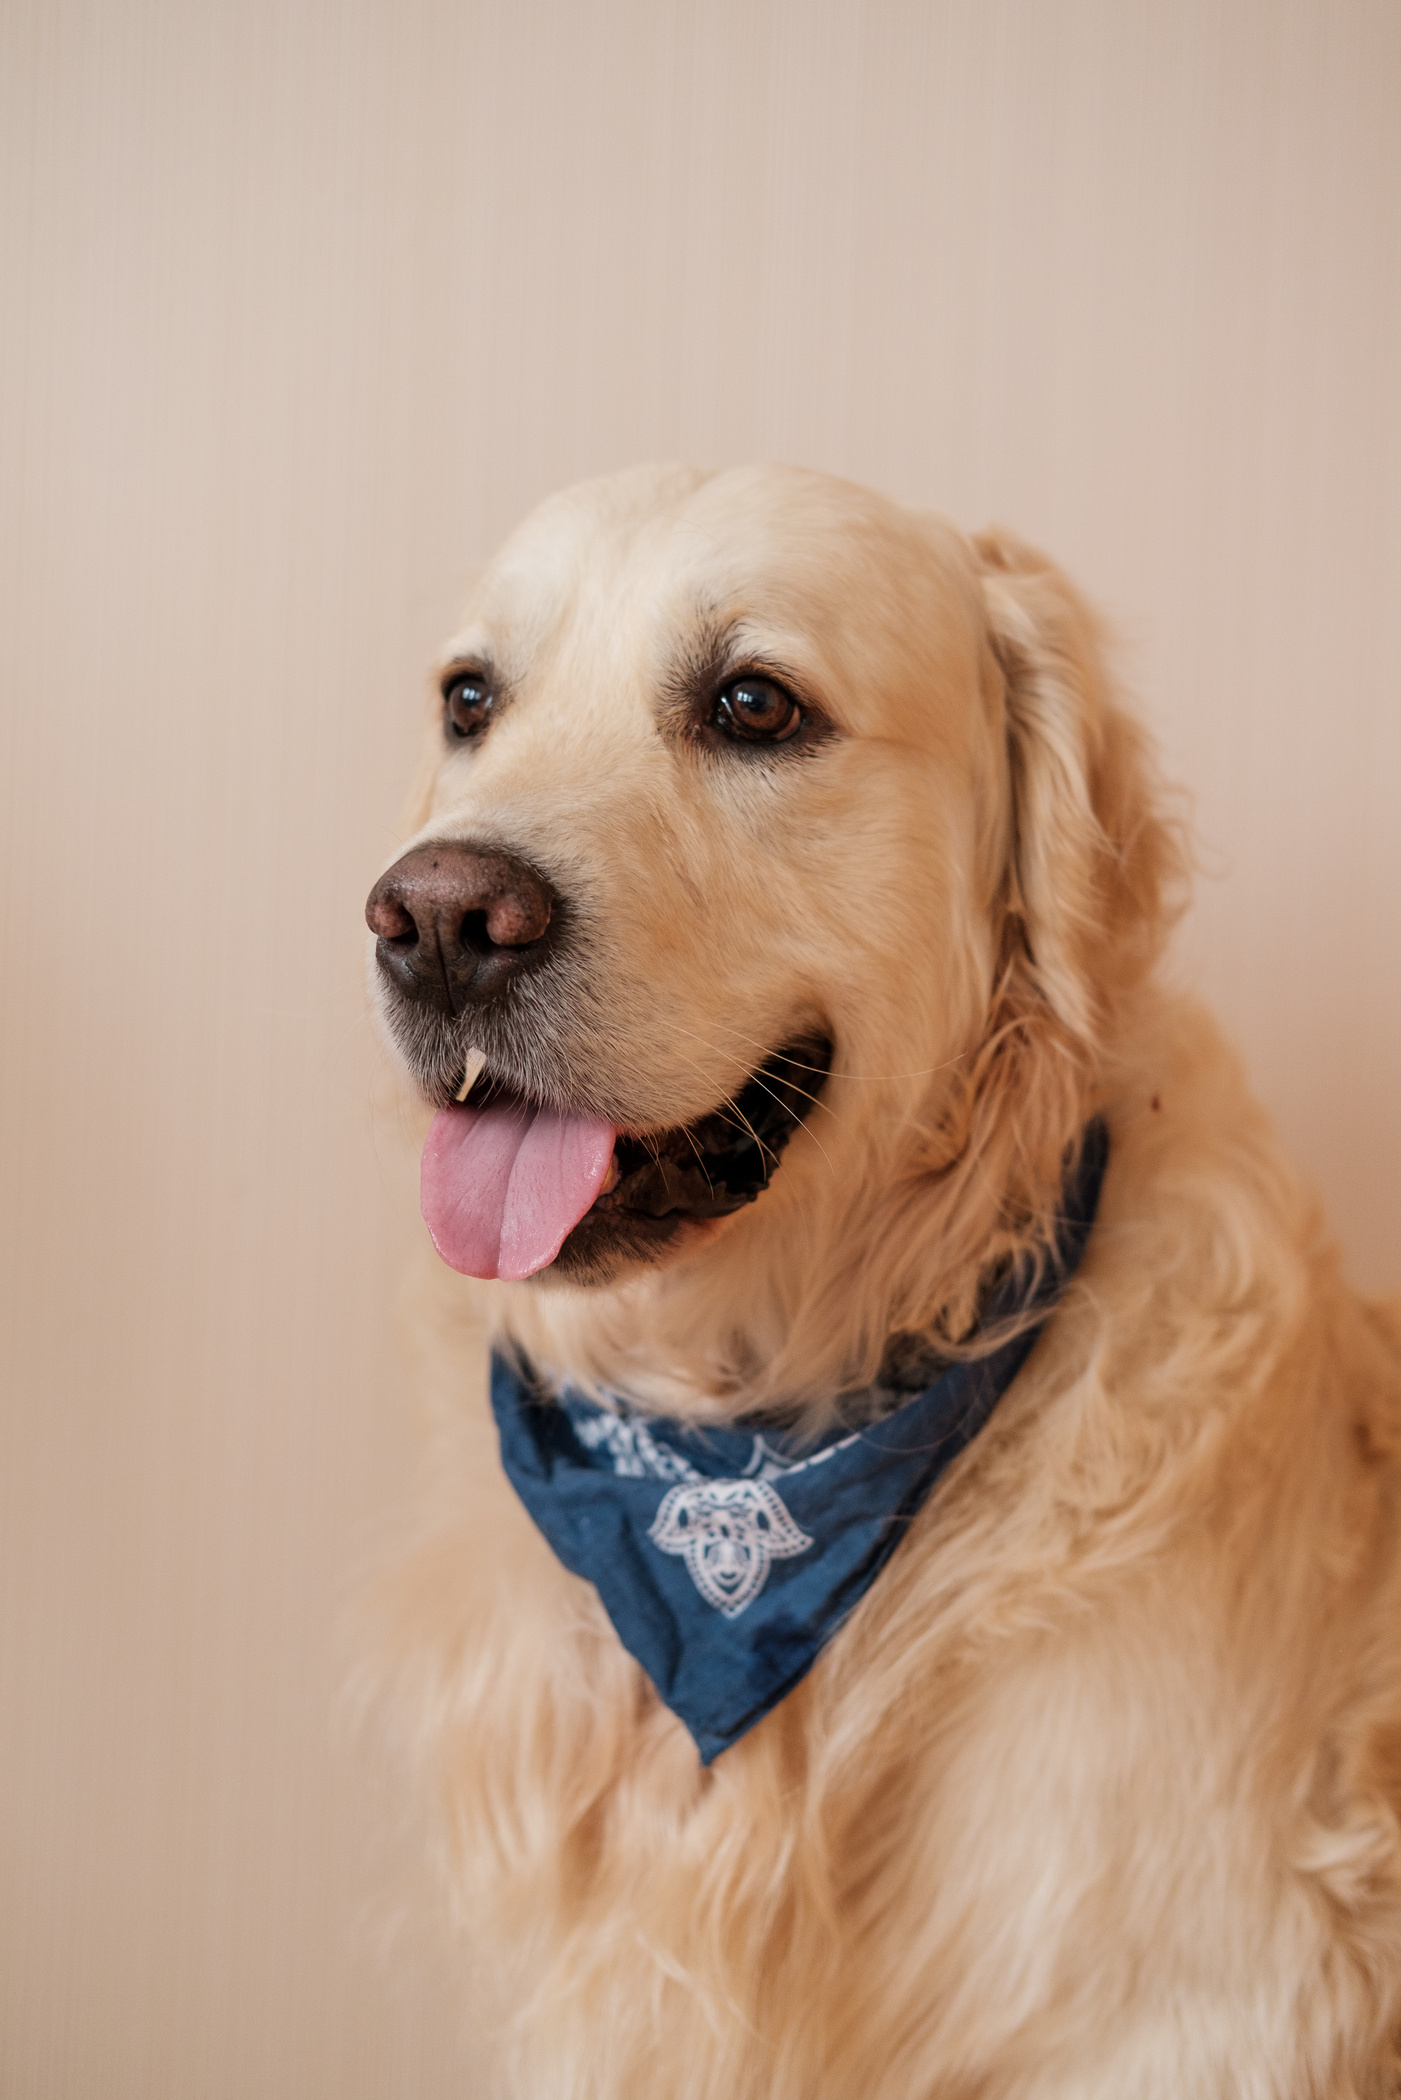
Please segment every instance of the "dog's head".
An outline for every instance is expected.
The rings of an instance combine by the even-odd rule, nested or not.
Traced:
[[[949,524],[822,475],[772,467],[709,475],[668,467],[631,472],[562,493],[538,509],[481,579],[445,665],[418,831],[370,896],[375,995],[390,1035],[438,1117],[425,1164],[425,1202],[442,1252],[471,1272],[602,1283],[691,1254],[799,1298],[872,1261],[888,1275],[881,1320],[917,1326],[936,1311],[909,1258],[931,1195],[994,1180],[1005,1233],[1026,1232],[1051,1203],[1118,1009],[1157,951],[1172,842],[1151,809],[1136,729],[1107,698],[1092,619],[1055,569],[1008,540],[971,541]]]

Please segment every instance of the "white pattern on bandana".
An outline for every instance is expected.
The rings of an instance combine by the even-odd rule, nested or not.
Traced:
[[[769,1482],[822,1463],[858,1440],[857,1433],[805,1458],[790,1460],[773,1450],[760,1433],[753,1436],[751,1457],[737,1478],[713,1478],[702,1474],[680,1452],[651,1434],[646,1418],[592,1409],[570,1409],[573,1430],[588,1449],[605,1452],[616,1476],[679,1483],[662,1500],[647,1537],[664,1552],[683,1557],[701,1598],[730,1618],[738,1616],[763,1590],[772,1561],[805,1553],[815,1541],[799,1527]]]
[[[583,1419],[574,1419],[573,1426],[581,1442],[591,1449],[606,1448],[616,1476],[676,1481],[695,1481],[702,1477],[687,1459],[653,1439],[643,1419],[625,1418],[610,1412],[598,1411]]]
[[[798,1526],[772,1486],[762,1479],[699,1480],[670,1488],[647,1535],[665,1553],[683,1556],[700,1596],[730,1619],[739,1616],[762,1590],[773,1559],[798,1556],[813,1546],[814,1540]]]

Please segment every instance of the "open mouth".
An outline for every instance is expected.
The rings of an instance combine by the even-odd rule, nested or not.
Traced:
[[[687,1222],[720,1219],[754,1201],[768,1185],[785,1147],[816,1101],[830,1068],[833,1044],[824,1036],[804,1036],[769,1056],[735,1095],[691,1124],[657,1132],[629,1133],[603,1121],[566,1115],[530,1102],[482,1072],[462,1103],[439,1112],[424,1149],[422,1207],[438,1252],[453,1267],[470,1275],[519,1280],[559,1261],[562,1272],[582,1281],[628,1255],[648,1259]]]

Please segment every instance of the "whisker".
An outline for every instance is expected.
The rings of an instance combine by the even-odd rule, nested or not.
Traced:
[[[767,1151],[777,1166],[779,1155],[761,1139],[741,1110],[735,1097],[727,1096],[729,1104],[734,1110],[735,1115],[739,1117],[742,1125],[747,1130],[762,1153]],[[760,1074],[754,1073],[745,1083],[759,1086],[786,1111],[787,1105],[776,1091],[766,1083]],[[793,1091],[800,1094],[814,1106],[825,1106],[816,1095],[812,1094],[801,1088],[794,1086]],[[813,1137],[831,1169],[835,1171],[832,1160],[813,1132]],[[694,1060],[685,1058],[683,1054],[683,1061],[690,1065],[692,1069],[698,1071],[702,1069]],[[705,1045],[722,1055],[726,1054],[714,1045]],[[693,1037],[694,1040],[703,1041],[700,1037]],[[813,1070],[821,1069],[814,1067],[804,1067]],[[689,1034],[691,1031],[681,1031]]]
[[[712,1196],[714,1193],[714,1185],[705,1167],[703,1154],[687,1126],[682,1126],[683,1132],[692,1150]]]
[[[820,1108],[835,1120],[841,1120],[831,1106],[816,1093],[791,1082],[792,1090],[806,1100],[814,1107]],[[729,1061],[741,1063],[720,1046],[710,1042],[691,1031],[680,1028],[678,1024],[671,1024],[675,1030]],[[826,1077],[825,1069],[785,1057],[783,1061],[800,1069],[821,1073]],[[684,1059],[697,1072],[702,1069],[694,1060]],[[758,1074],[747,1074],[745,1084],[758,1079]]]
[[[771,1087],[767,1086],[759,1074],[755,1074],[749,1083],[755,1084],[761,1086],[765,1092],[769,1094],[782,1107],[786,1107],[781,1096],[776,1093]],[[819,1140],[816,1137],[815,1132],[812,1132],[814,1142],[818,1144],[818,1148],[823,1152],[824,1159],[826,1159],[830,1169],[835,1172],[834,1164]],[[815,1097],[806,1097],[814,1100],[816,1106],[821,1104],[815,1102]],[[794,1091],[803,1091],[795,1088]]]
[[[739,1107],[735,1096],[726,1096],[721,1108],[714,1112],[734,1127],[744,1129],[762,1153],[767,1152],[776,1167],[780,1155],[762,1139]],[[682,1061],[690,1065],[692,1069],[703,1074],[703,1068],[694,1061],[683,1056]],[[725,1112],[726,1108],[732,1110],[736,1123]],[[684,1133],[690,1138],[689,1129],[683,1126]]]
[[[776,1168],[779,1161],[779,1154],[763,1140],[744,1114],[734,1097],[729,1097],[729,1105],[739,1119],[740,1125],[747,1131],[762,1155],[767,1153]]]

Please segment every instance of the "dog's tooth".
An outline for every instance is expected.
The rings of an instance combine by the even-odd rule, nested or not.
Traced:
[[[467,1096],[486,1063],[485,1053],[475,1047],[468,1047],[463,1080],[455,1098],[460,1103],[465,1102]]]
[[[599,1191],[601,1195],[606,1194],[616,1187],[621,1177],[621,1173],[616,1149],[610,1159],[606,1175]]]

